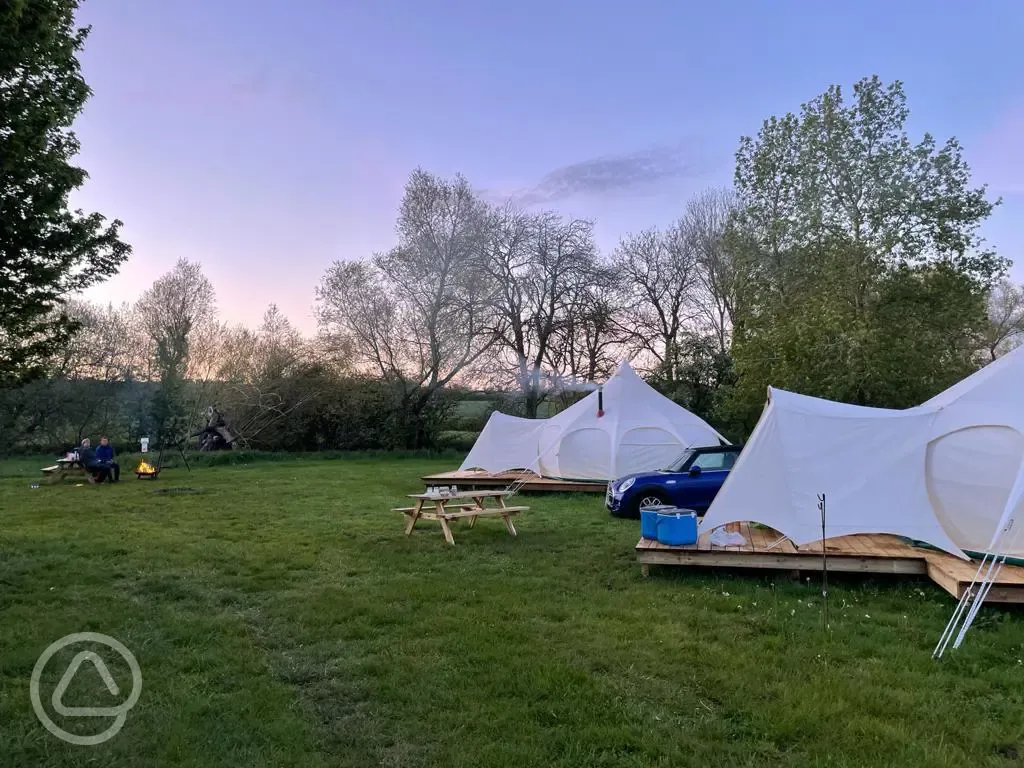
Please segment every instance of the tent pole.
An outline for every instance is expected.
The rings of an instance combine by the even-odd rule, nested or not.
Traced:
[[[1002,547],[1002,541],[1013,528],[1015,520],[1011,517],[1006,525],[994,536],[990,549],[986,554],[978,570],[979,575],[990,555],[992,559],[982,579],[978,590],[960,626],[953,644],[953,649],[959,649],[969,629],[977,615],[1008,557],[1004,550],[1011,550],[1016,541],[1017,533],[1016,531],[1006,547]],[[969,595],[978,579],[977,573],[968,592]],[[952,636],[952,632],[945,640],[947,646]]]
[[[960,622],[967,622],[972,613],[977,611],[976,602],[978,594],[983,590],[986,581],[998,556],[993,554],[1000,540],[1009,530],[1008,525],[994,535],[988,551],[984,555],[982,560],[979,564],[971,583],[956,608],[933,653],[933,658],[941,658],[955,632],[961,640],[963,629]],[[979,591],[974,591],[977,585]],[[988,563],[991,556],[992,562]]]
[[[822,534],[821,542],[823,566],[822,572],[823,617],[824,630],[828,630],[828,593],[827,570],[826,531],[826,498],[824,493],[818,495],[818,507],[821,516]]]
[[[981,586],[953,644],[954,649],[959,648],[965,636],[993,585],[1008,557],[1008,552],[1012,550],[1019,534],[1015,530],[1006,547],[1001,545],[1002,540],[1013,530],[1015,521],[1011,510],[1019,497],[1013,492],[1019,489],[1024,479],[1024,461],[1018,474],[1000,522],[1002,526],[994,535],[985,558],[992,552],[993,560],[982,581]]]
[[[983,580],[982,573],[991,553],[986,552],[974,573],[974,578],[956,607],[946,626],[932,655],[937,658],[941,658],[954,634],[959,628],[959,624],[968,616],[964,610],[976,594],[975,589],[978,585],[979,580]]]
[[[961,597],[953,614],[942,633],[932,655],[933,658],[941,658],[949,641],[956,630],[960,617],[963,612],[965,607],[970,600],[973,588],[973,582]]]
[[[968,588],[961,604],[959,604],[951,619],[948,634],[944,632],[941,641],[941,646],[938,650],[938,657],[942,657],[950,642],[959,631],[973,609],[978,595],[982,589],[988,574],[995,562],[995,556],[990,552],[986,552],[971,583]],[[984,576],[981,571],[985,571]]]
[[[956,639],[953,644],[953,649],[958,649],[962,643],[966,633],[972,624],[976,616],[988,594],[1003,565],[1006,556],[1004,555],[1002,560],[993,559],[993,567],[983,583],[965,620],[961,627]]]

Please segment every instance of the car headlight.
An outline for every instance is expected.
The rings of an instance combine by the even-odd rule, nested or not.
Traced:
[[[635,482],[635,478],[628,478],[619,485],[617,489],[617,493],[622,493],[626,491],[633,486]]]

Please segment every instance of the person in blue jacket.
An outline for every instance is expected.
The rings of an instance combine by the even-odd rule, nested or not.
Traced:
[[[100,444],[95,451],[95,457],[97,462],[107,467],[110,473],[110,479],[114,482],[118,482],[120,473],[119,465],[115,460],[115,455],[113,447],[109,442],[107,436],[102,436],[100,440]]]

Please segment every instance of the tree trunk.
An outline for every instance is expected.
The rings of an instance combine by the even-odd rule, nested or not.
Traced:
[[[535,386],[530,386],[525,393],[524,406],[524,414],[526,418],[536,419],[538,413],[540,401],[539,393]]]

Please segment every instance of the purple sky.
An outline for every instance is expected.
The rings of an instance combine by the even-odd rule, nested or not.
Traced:
[[[94,27],[82,64],[94,94],[77,126],[90,181],[74,203],[121,219],[136,253],[118,277],[89,293],[94,300],[132,300],[180,256],[200,261],[214,283],[225,320],[255,324],[273,301],[301,328],[313,331],[313,289],[331,260],[368,256],[393,244],[394,216],[407,175],[417,165],[446,176],[461,171],[477,187],[493,195],[517,193],[568,214],[596,218],[600,246],[610,250],[624,233],[671,222],[692,192],[730,182],[737,137],[756,132],[765,117],[794,109],[832,83],[846,85],[872,73],[906,82],[913,130],[960,138],[978,181],[1005,200],[984,230],[992,245],[1017,262],[1013,275],[1024,280],[1024,4],[1016,0],[968,2],[737,2],[686,4],[678,0],[553,2],[295,0],[289,3],[261,0],[85,0],[80,19]]]

